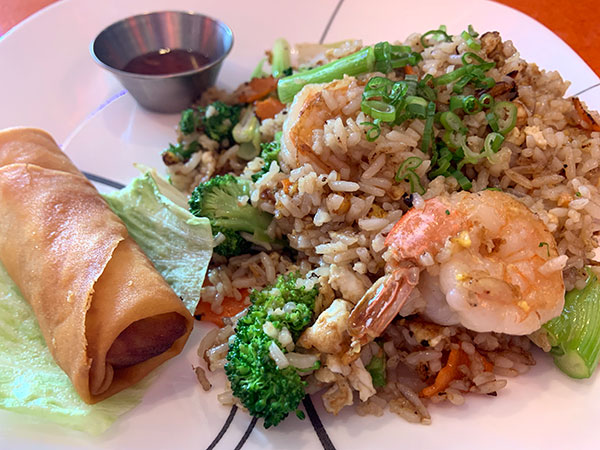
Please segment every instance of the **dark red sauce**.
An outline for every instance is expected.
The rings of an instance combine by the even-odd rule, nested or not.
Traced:
[[[147,53],[137,56],[127,63],[122,70],[128,72],[149,75],[159,75],[179,73],[195,69],[205,65],[210,62],[210,59],[201,53],[192,50],[182,49],[170,49],[166,48],[160,50]]]

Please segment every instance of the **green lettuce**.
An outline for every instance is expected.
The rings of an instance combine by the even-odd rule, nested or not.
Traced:
[[[140,246],[173,289],[182,299],[189,311],[193,314],[198,303],[203,282],[212,253],[213,240],[209,219],[196,217],[187,210],[187,198],[159,176],[152,169],[131,182],[126,188],[103,196],[112,209],[125,223],[130,234]]]
[[[0,408],[22,413],[95,435],[102,433],[122,414],[134,408],[140,401],[149,383],[149,378],[97,404],[89,405],[82,401],[67,376],[52,358],[32,310],[0,262]],[[213,240],[209,220],[202,218],[197,218],[187,211],[187,198],[152,171],[148,171],[122,190],[105,196],[110,205],[126,224],[131,235],[146,253],[157,269],[185,303],[187,308],[193,313],[199,299],[200,291],[212,253]]]
[[[7,273],[4,267],[0,262],[0,407],[6,409],[40,418],[95,435],[103,432],[122,414],[136,406],[140,401],[148,383],[146,380],[106,400],[94,405],[89,405],[82,401],[68,377],[56,363],[47,347],[33,311]]]

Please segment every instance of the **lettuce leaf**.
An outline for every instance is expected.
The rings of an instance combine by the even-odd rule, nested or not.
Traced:
[[[188,310],[193,314],[198,303],[203,282],[212,255],[213,239],[209,219],[195,217],[186,208],[188,199],[159,176],[151,169],[141,176],[135,179],[123,189],[104,195],[111,208],[125,223],[130,234],[140,246],[173,289],[182,299]]]
[[[0,262],[0,408],[22,413],[95,435],[102,433],[122,414],[134,408],[140,401],[153,375],[108,399],[93,405],[88,405],[81,400],[67,376],[56,363],[47,347],[33,311]],[[134,180],[125,188],[105,197],[110,206],[125,223],[130,233],[174,290],[183,300],[190,312],[194,312],[212,253],[213,240],[209,220],[202,218],[197,218],[187,211],[187,199],[152,170]]]
[[[68,377],[56,363],[47,347],[33,311],[0,262],[0,407],[16,412],[23,413],[96,435],[106,430],[120,415],[136,406],[140,401],[148,383],[147,379],[128,389],[104,401],[91,406],[81,400]]]

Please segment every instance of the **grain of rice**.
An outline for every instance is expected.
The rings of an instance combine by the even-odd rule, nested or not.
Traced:
[[[380,154],[372,163],[362,174],[361,177],[363,180],[367,180],[373,177],[384,167],[386,160],[386,154]]]
[[[345,79],[346,92],[312,87],[321,97],[322,115],[307,127],[306,143],[320,161],[303,161],[298,150],[288,150],[292,158],[280,157],[281,167],[274,162],[249,193],[252,205],[276,215],[268,231],[270,236],[289,239],[290,246],[300,252],[296,261],[274,259],[273,253],[226,259],[215,256],[208,279],[216,285],[202,288],[202,301],[208,301],[217,313],[226,294],[241,299],[240,289],[263,286],[278,274],[292,269],[314,274],[304,286],[320,285],[319,311],[338,297],[356,302],[373,281],[383,275],[393,256],[384,243],[387,235],[406,210],[410,183],[394,181],[395,171],[410,156],[424,160],[416,171],[427,191],[422,195],[415,193],[409,198],[416,209],[423,209],[427,199],[461,190],[455,177],[428,179],[431,157],[420,150],[425,121],[416,118],[399,125],[381,124],[381,134],[375,142],[368,142],[365,134],[369,127],[360,124],[373,120],[359,109],[362,93],[370,75]],[[496,56],[501,63],[488,72],[497,81],[504,80],[510,71],[516,70],[518,122],[496,154],[476,165],[466,164],[461,171],[471,180],[473,193],[493,186],[510,193],[538,215],[556,240],[558,253],[541,266],[542,275],[563,270],[566,288],[581,287],[585,280],[575,270],[600,257],[597,238],[600,233],[600,201],[597,178],[600,156],[600,135],[574,127],[572,100],[562,98],[567,87],[557,74],[542,72],[521,60],[510,42],[503,42]],[[415,324],[412,318],[393,323],[385,329],[383,349],[387,356],[388,385],[356,410],[379,415],[390,400],[390,409],[411,419],[424,417],[396,384],[408,366],[417,368],[424,379],[431,379],[441,370],[451,349],[461,348],[470,357],[468,363],[458,366],[461,378],[452,382],[445,392],[430,401],[463,404],[463,392],[493,393],[507,384],[495,376],[511,377],[527,371],[534,362],[527,349],[528,338],[511,338],[499,333],[476,333],[459,326],[439,327],[436,340],[416,338],[407,324]],[[236,147],[218,150],[219,144],[201,135],[203,151],[193,154],[189,161],[168,168],[176,185],[188,193],[204,177],[231,171],[248,179],[265,164],[259,158],[247,164],[238,160]],[[415,68],[421,77],[426,72],[436,77],[462,66],[460,51],[470,51],[463,39],[456,35],[449,43],[429,39],[431,46],[423,50],[424,59]],[[480,152],[488,129],[484,111],[462,118],[471,135],[466,142],[473,151]],[[456,248],[449,247],[436,254],[426,253],[418,260],[434,277],[439,275],[439,263],[450,261]],[[286,107],[285,113],[261,123],[262,142],[271,141],[291,112]],[[416,288],[409,298],[417,314],[425,303],[424,296]],[[453,86],[438,86],[438,101],[448,103]],[[379,348],[374,344],[360,356],[364,363]],[[410,44],[421,51],[420,34],[407,38]],[[494,372],[485,372],[484,361],[478,354],[494,364]],[[348,392],[339,383],[335,389],[348,401]],[[310,390],[325,384],[312,376]],[[391,80],[402,79],[402,73],[387,74]],[[223,358],[213,361],[216,366],[224,364]],[[214,342],[214,349],[225,343]],[[545,248],[536,250],[543,256]]]
[[[328,183],[332,191],[341,192],[354,192],[359,190],[360,186],[358,183],[347,181],[331,181]]]

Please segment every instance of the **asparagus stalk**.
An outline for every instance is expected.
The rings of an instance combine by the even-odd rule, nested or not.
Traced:
[[[565,295],[565,304],[562,314],[543,325],[548,333],[549,340],[552,346],[551,353],[554,357],[555,364],[566,374],[574,378],[589,378],[599,363],[600,357],[600,283],[594,273],[588,269],[589,276],[585,287],[580,290],[572,290]]]
[[[287,103],[292,101],[294,97],[306,84],[331,82],[336,79],[341,79],[345,75],[354,76],[375,71],[387,73],[394,69],[408,65],[416,65],[421,59],[421,55],[407,46],[398,46],[392,45],[387,42],[381,42],[373,46],[366,47],[352,54],[318,67],[289,76],[280,79],[278,83],[278,93],[280,101]]]

